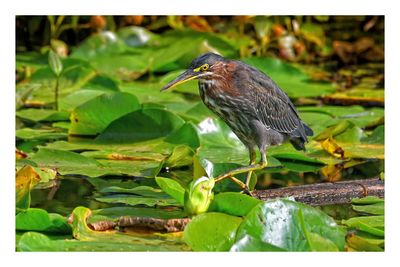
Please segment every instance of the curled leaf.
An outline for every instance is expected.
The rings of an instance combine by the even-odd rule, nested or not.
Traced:
[[[343,148],[336,143],[334,139],[330,138],[328,138],[322,142],[321,145],[323,149],[331,155],[338,158],[344,159],[345,157],[345,152]]]

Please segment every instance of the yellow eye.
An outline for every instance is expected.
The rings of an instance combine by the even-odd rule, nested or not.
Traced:
[[[209,66],[208,64],[205,64],[201,66],[201,70],[204,71],[208,70]]]
[[[194,72],[199,72],[201,69],[201,71],[205,71],[208,70],[209,66],[208,64],[203,64],[203,65],[197,68],[193,69]]]

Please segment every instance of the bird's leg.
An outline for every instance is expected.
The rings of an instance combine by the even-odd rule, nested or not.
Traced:
[[[250,148],[249,149],[249,153],[250,161],[249,165],[252,165],[256,163],[256,153],[254,149]],[[249,190],[250,186],[250,182],[253,171],[254,170],[250,170],[247,175],[246,180],[246,186]]]
[[[244,191],[249,193],[249,189],[247,183],[248,183],[246,180],[246,184],[245,184],[236,178],[234,178],[234,176],[240,174],[248,172],[251,172],[265,168],[267,165],[266,152],[262,149],[260,149],[261,155],[261,160],[260,162],[256,164],[252,164],[248,166],[241,167],[230,171],[215,178],[215,182],[218,182],[226,178],[229,178],[236,183],[237,183],[242,189],[244,184]]]

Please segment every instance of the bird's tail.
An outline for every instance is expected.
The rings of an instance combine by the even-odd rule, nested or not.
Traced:
[[[306,136],[313,136],[314,133],[313,132],[311,128],[303,122],[301,122],[305,131]]]
[[[294,133],[295,133],[290,139],[290,141],[293,146],[296,150],[301,150],[306,151],[304,143],[308,142],[307,137],[307,136],[311,136],[314,134],[313,133],[312,129],[303,122],[301,122],[301,126],[303,127],[299,127]]]

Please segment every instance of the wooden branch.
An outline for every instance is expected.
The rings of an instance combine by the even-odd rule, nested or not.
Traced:
[[[341,204],[350,203],[352,198],[370,196],[384,197],[384,182],[378,178],[373,178],[371,179],[366,179],[354,180],[331,183],[322,183],[289,187],[276,189],[262,190],[254,190],[252,193],[254,197],[264,201],[277,198],[290,197],[294,197],[296,201],[308,204],[309,205],[315,206],[331,204]]]
[[[191,220],[190,218],[165,219],[161,219],[146,217],[139,217],[121,216],[118,221],[118,226],[123,227],[142,227],[150,229],[159,231],[174,232],[183,231],[185,227]]]

